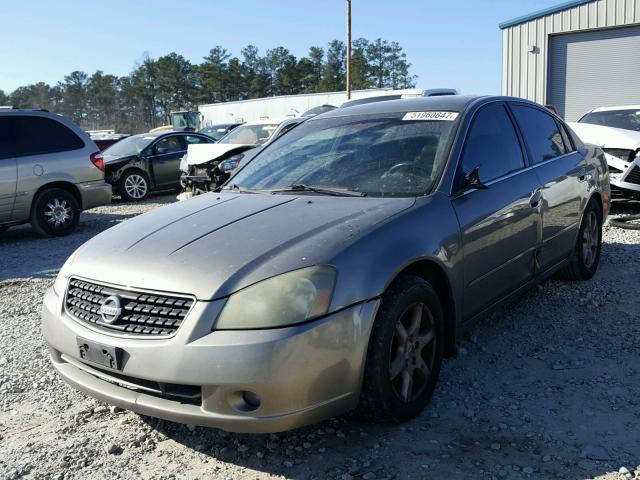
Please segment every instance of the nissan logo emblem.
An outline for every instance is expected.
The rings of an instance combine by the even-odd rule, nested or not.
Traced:
[[[113,295],[115,296],[108,296],[102,304],[99,311],[102,318],[104,322],[108,324],[112,324],[116,322],[122,312],[122,305],[120,297]]]

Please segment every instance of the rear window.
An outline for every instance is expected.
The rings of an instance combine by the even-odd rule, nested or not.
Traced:
[[[12,129],[15,140],[15,148],[16,156],[24,156],[69,151],[84,148],[84,143],[81,138],[68,128],[59,122],[49,118],[34,116],[11,116]]]

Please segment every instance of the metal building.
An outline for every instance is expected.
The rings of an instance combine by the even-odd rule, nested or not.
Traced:
[[[230,123],[238,121],[251,121],[269,118],[278,118],[290,116],[297,116],[314,107],[327,104],[335,106],[339,106],[347,100],[346,92],[328,92],[324,93],[317,93],[280,96],[246,100],[200,105],[198,108],[202,116],[203,126],[221,123]],[[422,96],[424,91],[416,88],[399,90],[387,89],[352,90],[352,99],[357,99],[375,96],[391,96],[399,98]]]
[[[530,99],[542,104],[553,104],[567,120],[574,121],[595,107],[628,104],[640,104],[640,0],[574,0],[500,24],[503,35],[503,67],[502,94]]]

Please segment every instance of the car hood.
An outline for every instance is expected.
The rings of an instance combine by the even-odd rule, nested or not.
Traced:
[[[235,152],[239,153],[240,152],[255,147],[255,145],[247,144],[194,144],[188,146],[187,155],[186,157],[188,165],[198,165],[206,163],[219,158],[227,154]]]
[[[192,294],[203,301],[220,298],[268,277],[307,266],[330,263],[338,253],[386,220],[413,205],[414,198],[378,199],[299,195],[211,193],[161,208],[122,223],[102,233],[86,243],[77,251],[67,274],[106,283],[168,292]]]
[[[617,148],[634,150],[640,147],[640,132],[629,130],[605,126],[585,123],[569,123],[569,125],[580,138],[583,142],[597,145],[604,148]]]

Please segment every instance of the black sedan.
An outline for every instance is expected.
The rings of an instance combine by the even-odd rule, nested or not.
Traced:
[[[188,144],[207,143],[214,143],[213,139],[203,134],[191,132],[155,132],[135,135],[120,141],[103,152],[105,163],[105,178],[113,187],[115,192],[121,195],[124,200],[131,201],[138,201],[144,199],[150,191],[176,188],[180,188],[180,159],[186,153]]]

